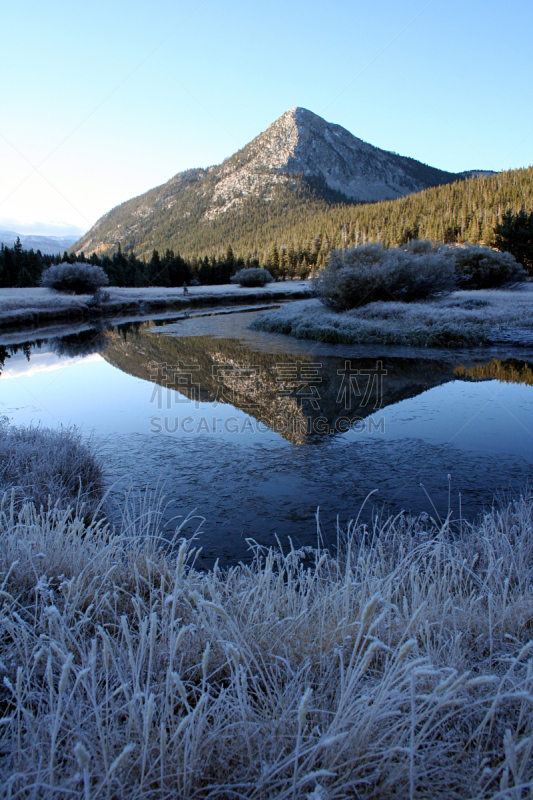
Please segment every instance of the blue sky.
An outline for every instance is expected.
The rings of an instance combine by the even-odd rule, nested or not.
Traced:
[[[287,109],[297,104],[343,126],[367,142],[454,172],[470,168],[505,169],[533,164],[533,4],[524,0],[462,0],[353,1],[321,0],[254,3],[241,0],[155,0],[149,4],[135,0],[96,0],[76,2],[21,0],[2,7],[2,48],[0,54],[0,227],[18,227],[20,232],[68,232],[69,225],[85,230],[114,205],[165,181],[181,169],[218,163],[252,139]]]

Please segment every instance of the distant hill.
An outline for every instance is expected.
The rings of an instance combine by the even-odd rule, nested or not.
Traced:
[[[68,250],[74,245],[78,238],[77,236],[54,237],[41,235],[29,235],[19,234],[13,231],[0,230],[0,242],[6,246],[12,247],[19,236],[22,245],[25,250],[40,250],[42,254],[50,255],[61,254]]]
[[[458,174],[458,177],[469,178],[477,177],[490,176],[497,174],[496,171],[490,170],[483,170],[475,169],[473,170],[464,171]]]
[[[123,250],[149,255],[154,247],[163,252],[169,247],[190,257],[211,250],[219,253],[229,243],[245,243],[248,250],[259,255],[264,246],[263,228],[282,226],[287,214],[310,216],[339,204],[343,206],[394,199],[464,178],[468,173],[454,174],[428,166],[416,160],[377,148],[359,139],[342,127],[331,123],[304,108],[293,108],[286,112],[264,132],[220,165],[204,169],[192,169],[178,174],[165,184],[118,206],[103,216],[74,246],[76,253],[112,252],[120,242]],[[263,241],[254,241],[254,229]]]

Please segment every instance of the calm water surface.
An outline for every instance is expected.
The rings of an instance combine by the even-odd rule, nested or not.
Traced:
[[[533,351],[444,351],[335,345],[296,341],[287,337],[250,331],[248,326],[258,311],[211,315],[156,323],[147,321],[24,342],[24,335],[4,337],[0,346],[0,412],[16,424],[77,425],[93,437],[104,460],[111,491],[110,502],[118,503],[126,486],[164,488],[167,502],[164,521],[169,532],[190,513],[204,518],[202,540],[206,565],[218,556],[224,562],[247,557],[249,538],[267,545],[290,536],[297,545],[315,543],[317,508],[324,537],[334,537],[337,517],[342,525],[358,514],[369,491],[377,490],[363,512],[368,517],[376,509],[447,514],[451,475],[451,510],[458,515],[460,492],[462,513],[472,519],[504,492],[524,489],[533,474]],[[198,526],[197,517],[185,524],[190,533]]]

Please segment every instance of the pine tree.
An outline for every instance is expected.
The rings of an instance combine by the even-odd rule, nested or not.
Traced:
[[[501,223],[494,228],[495,237],[494,244],[498,250],[510,252],[533,276],[533,211],[528,215],[524,206],[515,215],[511,210],[504,214]]]
[[[276,244],[274,244],[272,248],[269,256],[267,262],[267,266],[274,278],[282,277],[285,279],[286,275],[281,272],[280,265],[280,261],[279,252]]]

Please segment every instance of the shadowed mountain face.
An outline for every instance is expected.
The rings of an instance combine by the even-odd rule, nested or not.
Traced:
[[[178,174],[165,184],[116,207],[101,218],[75,246],[76,253],[114,249],[119,241],[126,248],[133,247],[137,253],[147,252],[154,246],[165,248],[186,237],[195,226],[213,223],[230,213],[241,216],[258,203],[265,205],[277,198],[276,209],[292,203],[308,204],[318,200],[322,202],[367,202],[392,199],[465,177],[428,166],[416,160],[377,148],[357,138],[341,126],[330,123],[304,108],[291,108],[251,142],[220,165],[204,169],[192,169]]]
[[[381,360],[368,358],[347,360],[343,358],[258,352],[233,339],[213,338],[206,336],[172,337],[151,333],[144,329],[108,333],[106,350],[101,354],[110,363],[126,373],[176,391],[190,399],[205,403],[228,403],[297,445],[310,439],[344,432],[352,425],[356,426],[368,417],[377,418],[382,408],[454,379],[453,364],[429,359],[385,358]],[[172,403],[163,392],[161,398],[163,409],[170,410]]]

